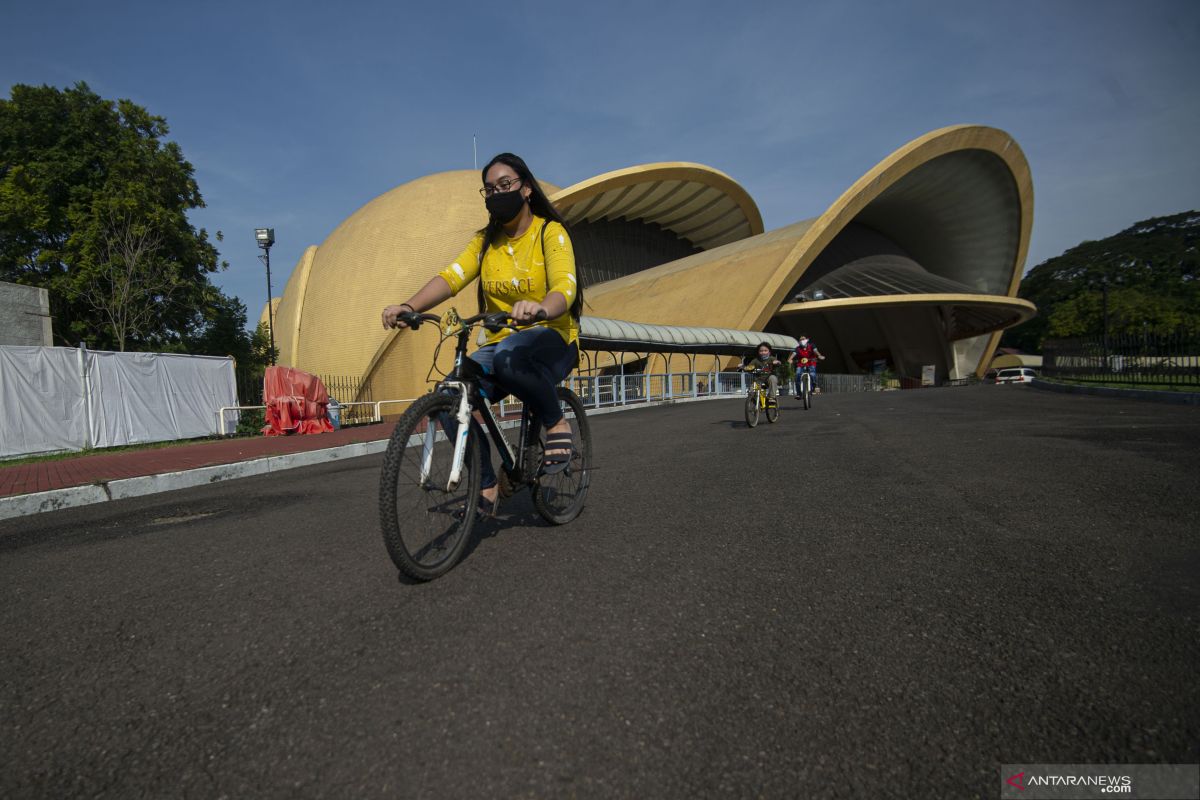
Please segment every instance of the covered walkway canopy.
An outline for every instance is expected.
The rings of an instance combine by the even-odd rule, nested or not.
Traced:
[[[620,320],[586,316],[580,319],[580,348],[586,350],[614,352],[703,354],[741,356],[765,340],[775,351],[793,350],[797,345],[796,339],[790,336],[763,332],[720,328],[644,324]]]
[[[753,351],[759,343],[765,341],[777,354],[794,349],[798,343],[792,336],[764,332],[721,328],[648,324],[605,318],[585,316],[580,319],[579,346],[589,373],[606,368],[625,370],[626,354],[632,354],[636,363],[644,358],[648,372],[652,355],[662,357],[664,373],[671,373],[671,355],[676,354],[687,356],[689,371],[695,372],[697,355],[713,355],[716,370],[721,371],[719,356],[743,357]]]

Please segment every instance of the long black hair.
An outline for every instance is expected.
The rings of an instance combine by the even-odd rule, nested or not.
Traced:
[[[531,212],[549,221],[557,222],[566,229],[566,222],[545,193],[523,159],[514,154],[505,152],[494,156],[481,170],[481,182],[486,182],[487,171],[497,163],[505,164],[516,173],[523,186],[528,186],[531,191],[528,201]],[[480,255],[480,267],[488,247],[498,238],[504,223],[489,214],[489,220],[486,226],[478,231],[484,235]],[[577,320],[580,318],[583,302],[582,276],[576,263],[576,276],[575,297],[569,309],[571,316]],[[482,273],[481,269],[478,287],[478,298],[480,313],[485,310]]]

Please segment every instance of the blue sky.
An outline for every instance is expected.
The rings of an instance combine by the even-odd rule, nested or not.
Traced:
[[[252,238],[257,225],[276,228],[271,272],[276,295],[306,246],[319,243],[356,208],[403,182],[434,172],[472,167],[472,134],[477,134],[481,161],[504,149],[522,154],[540,177],[561,187],[612,169],[661,160],[697,161],[729,173],[755,197],[768,229],[817,215],[876,162],[923,133],[952,123],[988,124],[1012,133],[1031,163],[1035,190],[1035,219],[1028,268],[1086,239],[1103,238],[1142,218],[1200,208],[1200,2],[1021,0],[1001,2],[752,2],[431,3],[381,2],[113,3],[1,0],[0,85],[87,83],[104,98],[129,98],[166,119],[194,170],[208,207],[192,213],[193,224],[226,234],[220,251],[231,266],[214,280],[248,305],[253,322],[266,300],[265,275]]]

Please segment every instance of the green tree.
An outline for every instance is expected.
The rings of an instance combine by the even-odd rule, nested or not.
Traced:
[[[184,342],[189,353],[233,356],[240,366],[253,363],[264,364],[265,353],[257,351],[253,337],[246,330],[248,313],[245,305],[237,298],[230,298],[214,290],[213,295],[205,304],[202,327]]]
[[[1108,333],[1165,333],[1184,328],[1200,329],[1200,212],[1191,211],[1142,221],[1107,239],[1085,242],[1033,268],[1023,278],[1018,295],[1038,305],[1038,315],[1031,320],[1006,332],[1002,344],[1038,353],[1045,338],[1100,335],[1104,328],[1104,298],[1107,293]]]
[[[1112,335],[1153,333],[1168,334],[1181,329],[1200,330],[1200,308],[1189,307],[1176,298],[1159,296],[1137,289],[1120,287],[1107,292],[1108,333]],[[1104,331],[1105,300],[1102,291],[1089,290],[1077,294],[1055,306],[1048,318],[1048,335],[1054,338],[1094,336]]]
[[[95,94],[84,82],[67,89],[15,85],[10,100],[0,100],[0,279],[49,289],[56,340],[67,345],[82,341],[99,348],[179,350],[187,341],[203,335],[211,305],[220,295],[207,276],[225,266],[206,230],[192,227],[186,212],[204,206],[192,169],[176,143],[165,141],[167,122],[128,100],[108,101]]]

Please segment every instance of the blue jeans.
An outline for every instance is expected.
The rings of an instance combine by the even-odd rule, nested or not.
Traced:
[[[535,326],[509,335],[496,344],[479,348],[470,358],[482,367],[487,377],[480,383],[488,400],[496,402],[511,394],[519,398],[545,428],[549,428],[561,421],[563,416],[556,392],[556,385],[566,378],[578,362],[578,349],[575,344],[567,345],[558,332],[545,327]],[[498,482],[492,463],[490,442],[479,423],[473,419],[471,423],[475,440],[480,443],[481,467],[481,488],[490,488]],[[443,427],[452,439],[455,435],[458,422],[448,415],[443,420]]]
[[[797,367],[795,378],[795,385],[796,395],[799,396],[802,390],[801,383],[801,375],[806,372],[811,375],[811,389],[815,391],[817,387],[817,369],[814,364],[809,366],[801,366]]]

